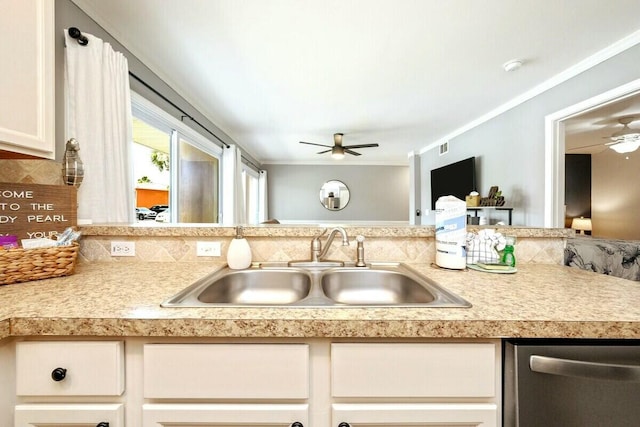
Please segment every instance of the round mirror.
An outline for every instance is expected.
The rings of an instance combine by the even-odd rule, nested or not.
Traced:
[[[321,204],[328,210],[340,210],[346,207],[349,201],[350,195],[349,190],[343,182],[336,180],[331,180],[326,182],[325,182],[321,188],[319,196]]]

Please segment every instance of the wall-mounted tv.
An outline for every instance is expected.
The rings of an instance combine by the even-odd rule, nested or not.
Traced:
[[[431,170],[431,193],[432,209],[435,209],[435,204],[438,198],[442,196],[452,195],[462,200],[465,200],[465,196],[476,189],[475,157],[471,157],[436,169]]]

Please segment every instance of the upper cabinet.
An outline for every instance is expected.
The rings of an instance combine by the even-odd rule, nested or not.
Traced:
[[[0,0],[0,35],[0,95],[0,149],[13,152],[53,159],[55,155],[55,133],[54,125],[55,115],[54,82],[54,0]]]

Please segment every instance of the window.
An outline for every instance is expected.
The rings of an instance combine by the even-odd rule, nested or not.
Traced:
[[[253,169],[243,164],[242,173],[242,180],[244,197],[245,213],[246,217],[244,221],[248,224],[256,224],[260,222],[259,215],[260,210],[259,205],[260,198],[259,173]]]
[[[179,191],[177,195],[178,203],[179,223],[218,223],[219,202],[218,192],[211,190],[219,188],[219,160],[214,156],[196,147],[194,143],[181,136],[179,140],[178,150],[179,156],[178,187]]]
[[[136,192],[136,207],[168,206],[165,214],[156,216],[156,221],[162,221],[186,223],[218,223],[220,208],[220,158],[222,150],[216,144],[166,113],[140,96],[132,93],[132,101],[134,121],[133,132],[133,166]]]

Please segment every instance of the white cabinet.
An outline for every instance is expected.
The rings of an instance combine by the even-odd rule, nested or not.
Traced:
[[[496,402],[498,375],[496,364],[496,346],[492,343],[333,343],[331,347],[331,394],[334,400],[349,399],[349,403],[332,403],[332,426],[358,425],[379,423],[397,426],[426,425],[432,426],[445,425],[496,427],[498,422],[498,406]]]
[[[421,426],[437,427],[441,426],[480,427],[497,426],[496,404],[438,404],[434,403],[394,404],[377,403],[373,404],[332,404],[332,427],[358,427],[372,425],[388,425],[396,427],[415,426]]]
[[[54,0],[0,0],[0,57],[2,61],[0,68],[0,142],[0,150],[4,150],[47,158],[55,158],[55,147],[54,122],[55,118],[54,79]]]
[[[309,352],[308,345],[302,344],[149,344],[144,346],[144,398],[207,399],[305,399],[309,396]]]
[[[123,404],[28,404],[26,405],[17,405],[15,409],[15,427],[68,426],[72,425],[75,427],[125,427]]]
[[[14,427],[57,425],[124,427],[124,405],[116,400],[124,391],[125,379],[124,360],[124,343],[119,341],[26,341],[16,343],[16,395],[23,401],[15,406]],[[85,403],[88,398],[95,399],[95,403]]]
[[[30,341],[16,343],[16,394],[24,396],[119,396],[124,390],[124,344],[118,341],[75,342],[64,341],[58,342],[42,342]]]
[[[174,427],[198,425],[202,427],[211,426],[236,426],[249,427],[254,426],[309,427],[308,404],[146,404],[143,408],[143,427],[162,427],[169,426]]]
[[[139,337],[113,341],[105,340],[25,341],[15,342],[15,402],[5,407],[14,408],[14,427],[75,426],[99,426],[101,422],[113,427],[130,426],[153,427],[262,427],[266,426],[283,427],[362,427],[387,425],[397,427],[437,426],[496,427],[500,424],[500,341],[404,341],[382,342],[375,340],[340,341],[321,338],[296,342],[292,339],[153,338]],[[13,362],[0,350],[0,362]],[[60,374],[58,368],[65,369],[63,379],[56,381]]]
[[[143,404],[143,427],[207,425],[244,426],[286,426],[295,425],[308,426],[309,371],[309,346],[305,344],[146,344],[144,348],[144,399],[157,402]],[[207,403],[183,403],[197,398]],[[218,403],[230,399],[241,402],[232,404]],[[269,403],[253,403],[267,399]]]

